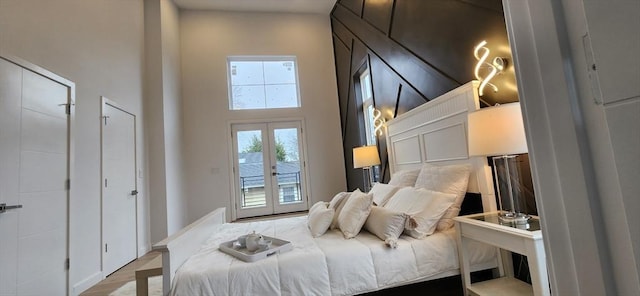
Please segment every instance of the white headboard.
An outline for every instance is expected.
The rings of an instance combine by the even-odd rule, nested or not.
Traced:
[[[391,120],[386,124],[387,136],[387,146],[389,157],[389,168],[392,175],[397,171],[409,169],[418,169],[424,164],[440,165],[470,163],[473,167],[467,192],[481,193],[483,207],[485,212],[497,210],[491,170],[487,163],[486,157],[468,157],[467,124],[467,114],[480,108],[477,89],[479,82],[471,81],[441,96],[411,110]]]

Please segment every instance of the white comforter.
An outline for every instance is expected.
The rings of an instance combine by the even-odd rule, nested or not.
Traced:
[[[307,218],[304,216],[257,222],[223,224],[213,231],[212,236],[201,250],[188,259],[178,271],[172,286],[172,295],[188,296],[207,295],[351,295],[403,284],[434,276],[440,273],[453,271],[458,269],[457,253],[454,229],[437,233],[419,241],[407,236],[402,236],[397,249],[389,249],[380,239],[364,230],[354,239],[344,239],[338,230],[328,232],[321,237],[313,239],[307,227]],[[258,233],[290,241],[293,245],[293,250],[252,263],[247,263],[219,251],[218,247],[220,243],[231,240],[255,230]],[[471,263],[489,262],[495,258],[495,250],[479,244],[470,246]]]

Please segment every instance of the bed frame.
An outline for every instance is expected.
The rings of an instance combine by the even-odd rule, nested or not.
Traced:
[[[468,191],[481,194],[484,212],[497,210],[490,169],[484,157],[469,157],[467,150],[467,114],[480,108],[477,90],[478,82],[472,81],[435,99],[409,111],[386,123],[390,170],[392,174],[400,170],[420,168],[424,163],[439,165],[469,163],[473,166]],[[169,295],[172,281],[178,268],[205,243],[217,226],[226,223],[225,208],[218,208],[171,236],[154,245],[152,249],[162,252],[163,287],[163,295]],[[459,274],[456,270],[427,278],[419,279],[410,283],[424,281]],[[474,266],[471,271],[493,268],[495,264],[483,266]]]

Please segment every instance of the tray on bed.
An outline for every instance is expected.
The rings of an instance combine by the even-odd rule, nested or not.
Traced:
[[[259,260],[264,259],[270,256],[292,250],[293,248],[291,242],[272,237],[264,236],[264,240],[272,240],[271,248],[261,251],[248,251],[245,247],[241,247],[235,244],[237,240],[228,241],[220,244],[219,249],[223,252],[235,257],[243,261],[248,262],[254,262]]]

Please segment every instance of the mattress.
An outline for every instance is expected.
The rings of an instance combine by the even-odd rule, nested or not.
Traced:
[[[330,230],[321,237],[313,238],[307,227],[307,216],[301,216],[265,221],[242,223],[229,223],[218,225],[204,246],[180,267],[172,284],[171,295],[187,296],[202,295],[353,295],[418,281],[444,273],[458,270],[455,229],[436,233],[423,239],[416,239],[402,235],[395,250],[387,247],[382,240],[364,230],[354,239],[344,239],[340,230]],[[219,251],[218,245],[253,231],[293,242],[293,250],[255,262],[247,263]],[[471,242],[469,248],[472,265],[495,260],[495,249],[485,245]]]

